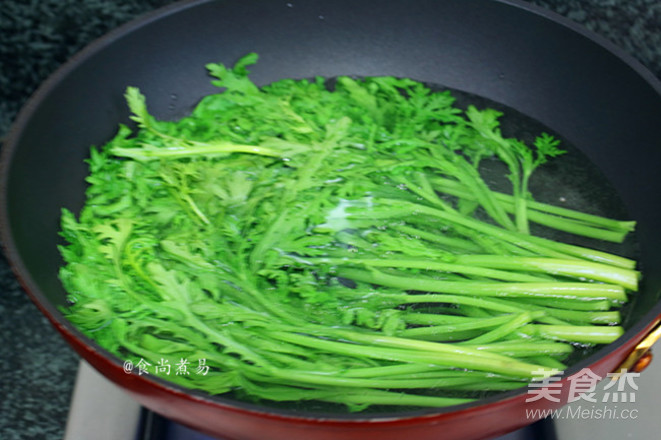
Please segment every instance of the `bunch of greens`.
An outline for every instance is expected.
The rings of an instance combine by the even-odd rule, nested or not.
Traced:
[[[586,214],[533,201],[527,187],[532,172],[550,158],[563,153],[554,137],[542,133],[531,145],[502,135],[497,110],[456,107],[449,91],[433,91],[417,81],[390,77],[282,80],[259,89],[248,77],[247,66],[257,61],[252,53],[230,68],[216,63],[206,66],[223,92],[205,97],[189,116],[175,122],[157,120],[148,113],[144,95],[130,87],[125,95],[138,131],[124,126],[104,148],[90,150],[87,201],[78,218],[64,209],[61,279],[72,303],[63,312],[85,333],[118,357],[160,365],[164,360],[205,359],[209,374],[169,374],[169,380],[213,394],[233,393],[245,399],[273,401],[327,400],[358,411],[370,405],[443,406],[472,401],[475,391],[501,391],[525,386],[530,380],[559,373],[575,345],[609,344],[622,334],[618,309],[638,284],[634,260],[530,234],[529,222],[605,241],[620,242],[635,224]],[[513,194],[492,190],[480,175],[481,166],[490,160],[505,163]]]

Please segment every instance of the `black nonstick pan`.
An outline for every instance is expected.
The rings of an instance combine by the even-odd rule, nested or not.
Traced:
[[[118,124],[129,122],[123,95],[127,85],[137,86],[149,99],[151,112],[158,118],[173,119],[186,115],[202,96],[216,91],[202,66],[210,62],[232,63],[250,51],[261,56],[250,77],[260,85],[284,78],[390,75],[408,77],[503,106],[555,132],[590,162],[590,168],[553,169],[567,176],[561,180],[575,183],[566,196],[585,209],[636,219],[638,230],[626,249],[638,259],[644,276],[640,291],[626,312],[626,333],[615,342],[586,356],[566,372],[567,376],[587,367],[602,377],[618,368],[659,323],[661,283],[661,180],[658,176],[661,154],[658,129],[661,125],[661,85],[649,72],[613,46],[558,17],[521,2],[481,0],[332,1],[304,1],[298,2],[205,0],[176,3],[122,27],[90,45],[48,79],[22,110],[8,137],[2,156],[0,204],[3,243],[12,266],[29,295],[62,335],[82,357],[150,409],[205,432],[229,438],[310,439],[365,438],[487,438],[531,423],[524,409],[559,406],[549,401],[526,402],[526,389],[509,392],[461,406],[401,413],[350,415],[258,406],[189,391],[156,378],[124,373],[121,361],[78,332],[57,309],[65,304],[65,294],[56,275],[61,262],[57,247],[60,210],[63,206],[75,211],[82,207],[87,169],[84,161],[91,145],[101,145],[113,136]],[[539,198],[558,197],[559,188],[538,183]]]

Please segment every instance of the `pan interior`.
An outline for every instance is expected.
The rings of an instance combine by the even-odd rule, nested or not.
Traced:
[[[501,125],[503,136],[518,138],[531,145],[540,133],[548,133],[561,140],[561,147],[568,152],[551,160],[536,170],[530,183],[531,194],[535,200],[588,213],[621,220],[631,219],[623,201],[605,175],[578,149],[561,136],[538,121],[512,108],[480,96],[434,84],[425,84],[435,91],[448,90],[456,100],[457,108],[466,109],[470,104],[480,109],[489,108],[502,112]],[[581,237],[531,224],[533,234],[564,242],[588,247],[635,259],[640,255],[636,233],[631,233],[623,243],[617,244]],[[348,414],[346,407],[339,404],[306,401],[302,402],[260,402],[259,407],[264,410],[275,409],[303,416],[340,416]],[[511,194],[511,184],[506,177],[507,169],[501,161],[487,159],[482,162],[481,172],[491,189]],[[426,409],[407,406],[398,407],[373,405],[355,416],[382,416],[415,414]],[[465,397],[481,399],[497,396],[503,392],[452,392],[430,389],[420,394]],[[574,352],[567,361],[570,366],[580,362],[596,352],[599,347],[576,345]],[[239,392],[222,395],[221,399],[244,401]],[[628,305],[623,309],[625,320],[631,309]],[[328,83],[331,89],[335,79],[329,79]]]

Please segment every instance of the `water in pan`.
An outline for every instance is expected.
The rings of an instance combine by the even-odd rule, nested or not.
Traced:
[[[570,148],[565,141],[563,147],[571,151],[538,171],[531,183],[531,190],[538,200],[555,204],[560,204],[585,211],[617,218],[625,218],[621,204],[615,193],[608,183],[577,149]],[[455,92],[461,106],[471,103],[479,107],[490,107],[504,110],[506,116],[502,121],[502,131],[507,136],[514,136],[528,142],[540,132],[548,130],[526,117],[496,104],[473,96]],[[346,414],[346,410],[338,405],[312,405],[307,403],[295,404],[284,403],[268,405],[268,407],[312,414],[327,413]],[[495,161],[483,160],[482,165],[488,182],[493,188],[506,190],[509,185],[505,176],[506,170]],[[362,412],[360,416],[398,412],[399,408],[381,408],[373,405],[367,412]],[[581,244],[581,242],[555,233],[552,238]],[[613,248],[606,248],[620,254],[630,254],[633,249]],[[549,231],[542,229],[534,230],[541,235],[548,235]],[[585,354],[585,350],[577,350],[575,358]],[[399,162],[401,156],[397,155],[392,161]],[[434,394],[434,390],[429,390],[429,394]],[[480,392],[475,397],[483,397]]]

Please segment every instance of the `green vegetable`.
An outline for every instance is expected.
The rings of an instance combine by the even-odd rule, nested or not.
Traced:
[[[470,106],[465,112],[456,107],[449,91],[434,91],[416,81],[391,77],[284,80],[259,88],[249,80],[247,67],[258,59],[251,53],[230,69],[218,63],[206,66],[223,92],[203,98],[189,116],[174,122],[158,120],[149,113],[144,95],[130,86],[125,96],[138,129],[123,126],[106,146],[90,150],[87,201],[79,216],[63,209],[61,252],[65,262],[60,274],[71,304],[62,311],[81,330],[119,358],[154,366],[190,359],[192,365],[203,360],[209,374],[168,374],[168,380],[213,394],[233,393],[243,399],[271,401],[322,400],[360,410],[372,405],[443,406],[467,402],[487,393],[523,387],[532,379],[558,374],[575,345],[609,344],[621,335],[619,308],[637,288],[639,277],[633,259],[530,234],[529,222],[592,238],[620,243],[635,225],[533,201],[527,190],[533,170],[562,152],[556,139],[543,132],[532,145],[501,135],[497,111]],[[492,189],[481,176],[481,166],[500,159],[508,167],[513,195]]]

